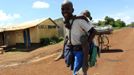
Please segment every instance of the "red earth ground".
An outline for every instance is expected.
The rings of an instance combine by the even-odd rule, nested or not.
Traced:
[[[0,75],[72,75],[72,74],[69,68],[67,68],[65,64],[63,59],[62,59],[58,61],[54,61],[54,59],[57,55],[60,50],[62,50],[62,43],[58,43],[60,44],[52,45],[47,47],[43,47],[35,50],[29,53],[26,53],[18,55],[7,56],[6,53],[4,55],[0,55]],[[96,66],[89,68],[88,73],[88,75],[134,75],[134,59],[133,61],[134,55],[134,28],[124,28],[122,29],[121,29],[113,31],[113,34],[109,35],[110,43],[110,50],[108,50],[102,51],[101,56],[102,57],[98,58]],[[22,64],[11,66],[5,66],[15,63],[19,63],[17,62],[21,62]],[[39,57],[40,59],[40,60],[38,59]],[[29,63],[28,61],[29,59]]]

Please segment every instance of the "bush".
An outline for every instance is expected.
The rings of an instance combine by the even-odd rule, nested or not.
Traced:
[[[40,41],[41,44],[44,45],[49,45],[50,43],[50,39],[48,38],[41,38]]]
[[[51,38],[41,38],[40,41],[41,44],[47,46],[45,45],[53,44],[57,43],[63,40],[63,38],[61,37],[59,38],[55,36]]]
[[[59,42],[59,38],[55,36],[54,36],[50,39],[54,42]]]
[[[59,40],[59,42],[65,39],[62,38],[64,37],[60,37]]]

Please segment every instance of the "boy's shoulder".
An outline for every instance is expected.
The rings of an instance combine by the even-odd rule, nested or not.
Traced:
[[[84,16],[75,16],[74,19],[81,19],[87,21],[85,22],[89,22],[89,20]]]

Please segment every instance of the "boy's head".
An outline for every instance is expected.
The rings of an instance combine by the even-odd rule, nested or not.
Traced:
[[[70,19],[73,15],[74,10],[72,2],[68,1],[64,1],[61,6],[61,12],[64,18],[66,19]]]
[[[88,10],[84,10],[82,13],[83,16],[88,17],[91,21],[92,19],[90,12]]]

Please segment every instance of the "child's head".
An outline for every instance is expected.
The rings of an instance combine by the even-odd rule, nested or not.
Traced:
[[[81,14],[86,17],[88,17],[91,21],[92,19],[90,12],[88,10],[84,10]]]

